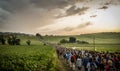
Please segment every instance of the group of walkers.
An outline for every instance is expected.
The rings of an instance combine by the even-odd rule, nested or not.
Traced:
[[[115,52],[117,53],[101,52],[92,51],[84,50],[78,50],[65,48],[58,46],[56,46],[56,51],[58,55],[58,58],[62,57],[63,59],[64,57],[65,62],[74,70],[78,69],[76,70],[78,71],[120,71],[120,53]]]

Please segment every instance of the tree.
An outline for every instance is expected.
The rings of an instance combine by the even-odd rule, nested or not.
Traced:
[[[20,45],[20,39],[16,39],[15,42],[16,45]]]
[[[3,45],[5,45],[5,41],[6,41],[3,35],[0,35],[0,43]]]
[[[43,39],[43,37],[38,33],[36,33],[36,37],[41,38],[39,39]]]
[[[7,40],[8,44],[11,45],[12,45],[12,38],[9,36]]]
[[[60,43],[68,43],[68,40],[64,39],[60,40]]]
[[[28,40],[25,42],[29,45],[32,43],[30,42],[32,41]]]
[[[81,41],[77,40],[76,42],[79,44],[89,44],[89,42],[85,41]]]
[[[69,37],[69,43],[75,43],[76,42],[76,38],[74,37]]]
[[[17,35],[12,35],[14,34],[10,35],[9,34],[7,41],[9,45],[20,45],[20,39],[15,36]]]

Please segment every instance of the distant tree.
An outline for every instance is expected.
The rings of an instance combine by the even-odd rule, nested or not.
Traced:
[[[68,43],[68,40],[64,39],[60,40],[60,43]]]
[[[89,42],[85,41],[81,41],[77,40],[76,42],[79,44],[89,44]]]
[[[42,35],[41,35],[38,33],[36,33],[36,37],[41,38],[39,39],[43,39]]]
[[[27,45],[30,45],[32,43],[30,42],[32,41],[28,40],[26,41]]]
[[[0,43],[3,45],[5,45],[5,41],[6,41],[3,35],[0,35]]]
[[[74,37],[69,37],[69,43],[75,43],[76,42],[76,38]]]
[[[11,45],[12,45],[12,38],[9,36],[7,40],[8,44]]]
[[[16,39],[15,42],[16,45],[20,45],[20,39]]]
[[[15,45],[17,41],[16,40],[17,36],[16,38],[16,35],[13,34],[12,37],[12,44]]]
[[[15,36],[17,35],[11,34],[13,35],[9,35],[7,41],[9,45],[20,45],[20,39]]]

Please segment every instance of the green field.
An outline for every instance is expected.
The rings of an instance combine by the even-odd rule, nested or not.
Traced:
[[[95,36],[95,43],[98,44],[120,44],[120,33],[96,33],[94,34],[85,34],[77,35],[73,35],[74,38],[75,36],[77,40],[81,40],[89,42],[91,44],[93,44],[93,39]],[[64,39],[68,40],[70,36],[46,36],[44,37],[45,41],[46,41],[54,43],[60,43],[58,42],[62,39]]]
[[[21,45],[7,45],[9,44],[4,45],[0,45],[0,70],[3,71],[55,71],[56,67],[56,57],[57,59],[55,49],[51,46],[47,45],[43,45],[43,43],[39,41],[36,37],[32,36],[19,36],[17,37],[21,39]],[[31,44],[29,47],[26,43],[26,40],[29,40],[27,39],[31,40]]]
[[[82,50],[90,50],[94,51],[96,48],[96,51],[103,51],[116,52],[120,52],[120,45],[114,44],[96,44],[94,48],[94,45],[90,44],[78,44],[74,43],[76,44],[62,44],[63,47],[72,48],[76,47],[75,48],[75,49]]]
[[[9,44],[4,45],[0,45],[0,70],[3,71],[57,71],[57,66],[56,64],[57,58],[55,50],[53,47],[53,46],[48,45],[44,45],[37,37],[33,36],[19,36],[19,35],[16,37],[21,39],[21,45],[7,45]],[[68,40],[70,36],[43,36],[44,40],[45,41],[50,43],[54,43],[58,44],[58,43],[62,46],[69,48],[77,47],[76,48],[76,49],[81,50],[94,50],[94,46],[97,52],[98,51],[103,51],[116,52],[120,52],[120,33],[97,33],[99,34],[94,34],[76,35],[72,37],[76,37],[77,40],[86,41],[90,43],[88,44],[83,44],[73,43],[61,44],[58,42],[62,39],[66,39]],[[28,39],[31,40],[31,44],[30,46],[26,44],[26,42]],[[93,43],[93,37],[95,37],[95,46]]]
[[[24,45],[18,46],[10,46],[4,45],[6,46],[0,46],[0,70],[5,71],[31,71],[29,70],[34,71],[54,71],[55,67],[56,60],[55,49],[54,51],[53,47],[49,46],[38,45],[34,46],[36,45],[31,46],[33,45],[29,46]]]
[[[68,48],[76,47],[76,49],[82,50],[80,49],[90,50],[94,50],[94,46],[93,39],[95,36],[95,47],[96,51],[105,51],[116,52],[120,52],[120,33],[96,33],[94,34],[87,34],[77,35],[73,35],[74,38],[75,36],[77,40],[86,41],[90,43],[88,44],[79,44],[75,43],[71,44],[73,43],[62,44],[60,45]],[[71,36],[46,36],[48,37],[44,37],[46,41],[53,43],[59,43],[60,40],[63,39],[69,40],[69,37]]]

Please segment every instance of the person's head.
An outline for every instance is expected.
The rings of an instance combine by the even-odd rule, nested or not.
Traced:
[[[102,64],[106,65],[107,62],[105,58],[102,60]]]
[[[108,65],[110,66],[114,65],[113,64],[112,60],[108,60]]]

